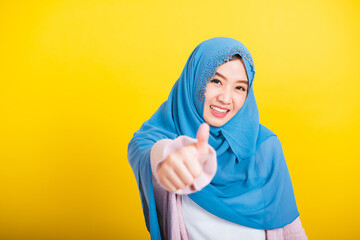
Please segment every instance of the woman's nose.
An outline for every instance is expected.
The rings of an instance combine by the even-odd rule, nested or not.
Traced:
[[[224,89],[219,93],[218,98],[218,100],[224,104],[230,104],[231,102],[231,93],[228,91],[230,90]]]

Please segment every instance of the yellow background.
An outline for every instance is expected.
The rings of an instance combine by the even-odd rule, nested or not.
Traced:
[[[256,71],[254,89],[260,113],[261,123],[273,130],[281,140],[293,183],[301,220],[309,239],[359,239],[360,193],[359,189],[360,79],[359,65],[360,61],[360,1],[289,1],[285,0],[265,1],[139,1],[100,1],[1,1],[0,6],[0,235],[1,240],[25,239],[50,240],[65,239],[148,239],[135,179],[127,159],[127,145],[133,134],[154,112],[167,97],[172,86],[179,76],[190,53],[201,42],[215,36],[233,37],[244,43],[253,55]]]

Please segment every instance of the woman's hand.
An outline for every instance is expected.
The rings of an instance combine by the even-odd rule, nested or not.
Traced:
[[[158,177],[160,182],[167,190],[171,192],[175,192],[180,189],[182,189],[193,184],[195,178],[199,176],[202,172],[202,165],[206,158],[209,152],[208,137],[209,139],[209,124],[203,123],[199,128],[197,132],[197,143],[190,144],[168,155],[168,157],[162,162],[158,171]]]

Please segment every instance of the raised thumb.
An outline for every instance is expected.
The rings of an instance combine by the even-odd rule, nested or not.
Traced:
[[[201,161],[205,160],[202,158],[206,157],[209,151],[208,141],[209,137],[209,133],[210,129],[209,125],[206,123],[202,123],[204,124],[201,124],[197,132],[197,144],[196,144],[199,155],[199,160]]]

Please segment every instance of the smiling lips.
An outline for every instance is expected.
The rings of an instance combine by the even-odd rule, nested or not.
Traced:
[[[210,109],[212,114],[217,117],[221,118],[225,117],[230,110],[226,108],[222,108],[217,106],[211,105],[210,104]]]

